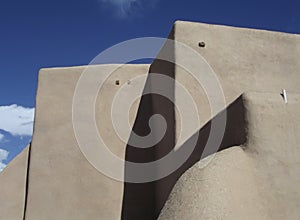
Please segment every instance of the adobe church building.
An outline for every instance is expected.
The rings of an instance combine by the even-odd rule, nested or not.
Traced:
[[[0,219],[13,220],[69,220],[98,219],[111,220],[126,219],[130,220],[217,219],[281,219],[300,219],[300,39],[300,35],[260,30],[206,24],[194,22],[176,21],[168,38],[176,42],[170,47],[165,44],[152,64],[108,64],[85,66],[41,69],[39,75],[33,138],[31,144],[0,173]],[[91,74],[88,82],[92,85],[93,81],[102,80],[110,72],[114,72],[105,80],[95,99],[94,119],[99,132],[112,153],[123,160],[138,163],[148,163],[165,157],[170,151],[184,151],[194,142],[194,147],[191,153],[182,164],[171,173],[149,181],[124,181],[135,175],[135,171],[124,163],[123,181],[115,179],[101,172],[88,160],[91,156],[100,167],[103,162],[93,147],[82,152],[74,126],[74,96],[79,81],[87,68]],[[133,101],[126,119],[132,127],[132,133],[126,133],[126,143],[116,134],[111,115],[113,101],[120,88],[126,92],[123,99],[124,103],[129,102],[136,94],[143,96]],[[156,114],[162,115],[168,127],[160,141],[148,148],[137,148],[129,143],[134,133],[144,136],[153,131],[159,137],[160,125],[149,126],[149,119]],[[178,81],[188,92],[192,98],[199,114],[187,116],[188,126],[183,129],[185,122],[181,118],[177,104],[183,103],[183,111],[189,111],[192,107],[185,100],[181,91],[174,84]],[[223,94],[222,100],[217,93],[208,92],[204,87],[209,85],[208,64],[215,74]],[[206,148],[212,128],[220,128],[225,125],[220,142],[211,148]],[[200,60],[195,56],[187,56],[180,51],[179,43],[186,45],[205,59],[207,63]],[[82,110],[80,119],[85,126],[85,116],[91,112],[85,104],[89,97],[78,100]],[[203,80],[201,86],[188,70],[177,64],[189,61],[194,73]],[[167,90],[173,101],[155,94],[150,93],[155,89]],[[160,164],[156,166],[157,175],[173,166],[176,161],[166,164]],[[152,77],[156,73],[175,79],[165,84]],[[173,63],[159,59],[162,54],[166,54],[174,59]],[[84,126],[80,131],[83,136],[89,137],[88,128]],[[190,127],[195,116],[199,119],[199,125]],[[175,150],[174,146],[179,143],[181,149]],[[145,90],[151,91],[146,95],[142,95]],[[225,101],[222,106],[218,100]],[[144,80],[132,80],[139,77]],[[90,89],[88,84],[83,89]],[[144,176],[151,174],[145,171]],[[214,103],[216,108],[212,110]]]

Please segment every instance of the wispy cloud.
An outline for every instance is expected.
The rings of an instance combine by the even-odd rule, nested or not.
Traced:
[[[141,15],[143,10],[147,9],[148,8],[153,8],[158,0],[98,0],[101,4],[106,6],[110,7],[110,9],[114,11],[115,15],[116,15],[121,18],[125,18],[130,17],[134,15]]]
[[[2,162],[7,159],[9,152],[5,150],[1,149],[0,150],[0,173],[6,166],[7,165]]]
[[[0,133],[0,142],[4,139],[4,135]]]
[[[15,105],[11,105],[9,106],[0,106],[0,129],[10,133],[15,136],[31,136],[32,134],[33,126],[34,112],[34,108],[26,108],[21,106]]]

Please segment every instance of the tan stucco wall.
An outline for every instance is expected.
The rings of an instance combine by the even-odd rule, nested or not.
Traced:
[[[85,67],[75,67],[73,68],[64,68],[42,69],[39,75],[39,82],[36,103],[36,113],[30,163],[28,197],[27,204],[26,219],[34,220],[47,219],[60,219],[64,220],[69,219],[75,220],[90,219],[120,219],[123,191],[123,183],[111,179],[98,172],[87,160],[81,152],[75,138],[72,123],[72,104],[75,87],[77,82]],[[109,143],[112,151],[122,158],[124,158],[126,144],[117,139],[113,132],[110,120],[110,104],[115,93],[123,83],[132,89],[136,89],[134,83],[126,84],[132,77],[148,73],[149,65],[126,65],[115,72],[106,82],[99,94],[100,99],[96,103],[96,117],[99,130],[104,130],[103,136]],[[88,68],[92,71],[96,74],[102,74],[111,70],[115,65],[101,65]],[[132,124],[138,107],[138,101],[132,108],[130,119]],[[115,80],[120,80],[120,86],[115,85]]]
[[[193,97],[199,112],[200,124],[198,128],[189,127],[184,129],[184,134],[179,141],[179,135],[181,131],[180,116],[179,112],[176,112],[175,120],[176,140],[182,144],[187,140],[189,141],[193,135],[202,130],[211,120],[216,114],[212,114],[210,106],[204,86],[208,86],[209,82],[205,81],[200,83],[207,83],[201,86],[188,72],[177,64],[187,63],[191,66],[184,66],[194,70],[193,73],[200,76],[204,79],[208,79],[209,69],[207,64],[199,61],[197,56],[188,56],[180,50],[180,43],[185,44],[204,57],[207,62],[215,72],[217,79],[224,94],[225,104],[218,108],[217,114],[225,109],[230,109],[230,105],[235,103],[242,94],[249,91],[266,92],[271,92],[280,97],[280,93],[284,88],[289,93],[299,93],[300,89],[299,85],[300,79],[300,66],[298,61],[300,56],[300,37],[297,35],[275,32],[204,24],[193,22],[179,21],[175,23],[169,38],[176,40],[174,50],[170,57],[174,56],[176,64],[173,67],[167,62],[156,61],[151,65],[155,67],[155,72],[165,74],[173,70],[174,75],[171,74],[177,81],[184,86]],[[165,196],[173,186],[177,178],[201,156],[202,143],[200,139],[196,147],[196,150],[188,161],[181,170],[158,182],[157,180],[156,189],[158,204],[165,199]],[[238,130],[225,133],[226,144],[222,146],[224,148],[232,146],[244,140],[243,136],[235,138],[238,134]],[[231,109],[230,113],[235,113],[237,117],[229,114],[227,124],[233,123],[233,127],[238,126],[234,122],[235,118],[243,117],[243,109]],[[180,104],[176,100],[182,100],[182,93],[175,89],[175,96],[176,104]],[[162,47],[161,54],[172,52],[168,50],[171,47]],[[190,105],[183,105],[183,111],[188,112],[191,107]],[[205,47],[199,47],[197,43],[205,41]],[[210,101],[213,103],[220,102],[213,97]],[[242,123],[240,131],[246,129]],[[167,149],[171,146],[164,146]],[[205,139],[205,135],[201,137]],[[221,115],[226,113],[222,112]]]
[[[203,161],[196,164],[182,176],[176,185],[159,219],[263,219],[284,218],[295,219],[299,218],[300,193],[297,187],[300,179],[299,158],[299,123],[300,63],[300,39],[299,35],[178,21],[174,26],[169,38],[186,44],[203,56],[214,70],[224,93],[226,104],[219,111],[227,109],[228,119],[224,148],[233,147],[219,152],[205,168],[199,168]],[[126,184],[113,180],[98,172],[86,159],[80,150],[74,134],[72,119],[72,105],[76,85],[86,66],[76,67],[41,69],[40,74],[36,102],[36,113],[29,167],[27,201],[25,197],[28,149],[1,173],[0,180],[7,192],[0,199],[2,205],[8,197],[13,198],[0,207],[0,214],[5,213],[8,219],[22,219],[25,206],[25,219],[31,220],[48,219],[152,219],[158,215],[175,183],[182,173],[201,158],[203,140],[198,141],[194,155],[175,173],[161,180],[145,184]],[[111,123],[111,105],[115,94],[123,84],[128,94],[128,101],[135,91],[141,95],[145,80],[136,85],[131,79],[137,76],[146,76],[149,70],[173,77],[191,93],[198,107],[200,122],[198,129],[187,128],[182,143],[197,132],[205,138],[210,124],[205,124],[213,118],[205,92],[192,76],[180,67],[166,62],[155,60],[152,65],[125,65],[110,76],[96,98],[95,115],[98,130],[109,145],[111,151],[121,158],[131,155],[133,161],[143,161],[150,158],[155,159],[165,155],[178,137],[181,126],[179,113],[175,114],[174,106],[158,98],[149,97],[142,100],[137,99],[130,111],[129,120],[131,125],[135,124],[144,133],[149,127],[145,113],[150,114],[154,112],[165,115],[170,126],[166,138],[150,150],[151,156],[147,155],[148,151],[139,149],[137,153],[118,138]],[[183,96],[172,84],[168,85],[147,81],[152,89],[156,86],[169,88],[177,101]],[[109,72],[115,65],[89,66],[89,70],[98,76]],[[182,55],[176,43],[170,52],[177,62],[196,59]],[[205,77],[207,67],[203,65],[196,69],[195,73]],[[286,89],[288,96],[288,104],[284,103],[280,95],[281,89]],[[197,43],[205,41],[205,47],[199,47]],[[138,107],[141,117],[136,120]],[[243,137],[245,128],[249,139]],[[190,106],[185,104],[184,109],[188,110]],[[114,83],[119,79],[120,85]]]
[[[249,29],[218,25],[214,25],[195,22],[177,21],[174,25],[174,40],[178,41],[185,44],[202,55],[214,71],[218,79],[225,96],[226,103],[231,103],[245,91],[269,92],[280,93],[283,88],[289,93],[299,93],[300,89],[299,85],[300,79],[300,36],[295,34],[290,34],[270,31]],[[193,97],[199,110],[200,126],[201,127],[212,118],[211,109],[204,90],[187,72],[178,66],[175,66],[175,74],[176,80],[184,85],[189,91]],[[182,54],[177,52],[177,47],[175,43],[175,61],[181,64],[182,60],[193,59],[193,57],[186,57]],[[207,69],[205,65],[195,73],[204,76],[209,73],[203,70]],[[205,42],[205,48],[198,46],[198,42]],[[175,100],[180,94],[175,90]],[[177,137],[180,128],[177,123]],[[178,114],[175,121],[179,121]]]
[[[0,218],[10,220],[22,220],[23,218],[25,204],[26,198],[26,188],[27,174],[27,170],[29,151],[30,146],[27,146],[13,161],[9,163],[7,167],[0,173]]]
[[[249,134],[248,141],[242,146],[233,147],[217,153],[192,167],[181,177],[175,186],[161,214],[159,219],[299,219],[300,192],[299,188],[300,174],[299,164],[300,160],[299,136],[300,128],[299,124],[300,116],[300,96],[296,94],[290,94],[288,104],[284,103],[281,97],[275,93],[248,93],[243,96],[245,103]],[[205,160],[211,160],[204,168]]]

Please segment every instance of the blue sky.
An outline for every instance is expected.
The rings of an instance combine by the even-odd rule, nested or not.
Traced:
[[[167,37],[174,21],[179,20],[186,20],[272,30],[294,33],[300,33],[300,0],[272,1],[245,0],[241,1],[231,0],[226,1],[206,0],[101,0],[53,0],[49,1],[27,0],[1,0],[0,5],[0,170],[30,142],[32,129],[38,71],[43,67],[71,66],[87,64],[98,54],[105,49],[115,44],[132,38],[143,37]]]

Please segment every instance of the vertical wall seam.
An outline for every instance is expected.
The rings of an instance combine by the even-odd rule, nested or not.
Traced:
[[[30,166],[31,150],[31,143],[30,143],[28,151],[27,165],[26,176],[25,191],[24,205],[23,212],[23,220],[25,220],[26,216],[27,204],[28,193],[29,181],[29,172]]]

